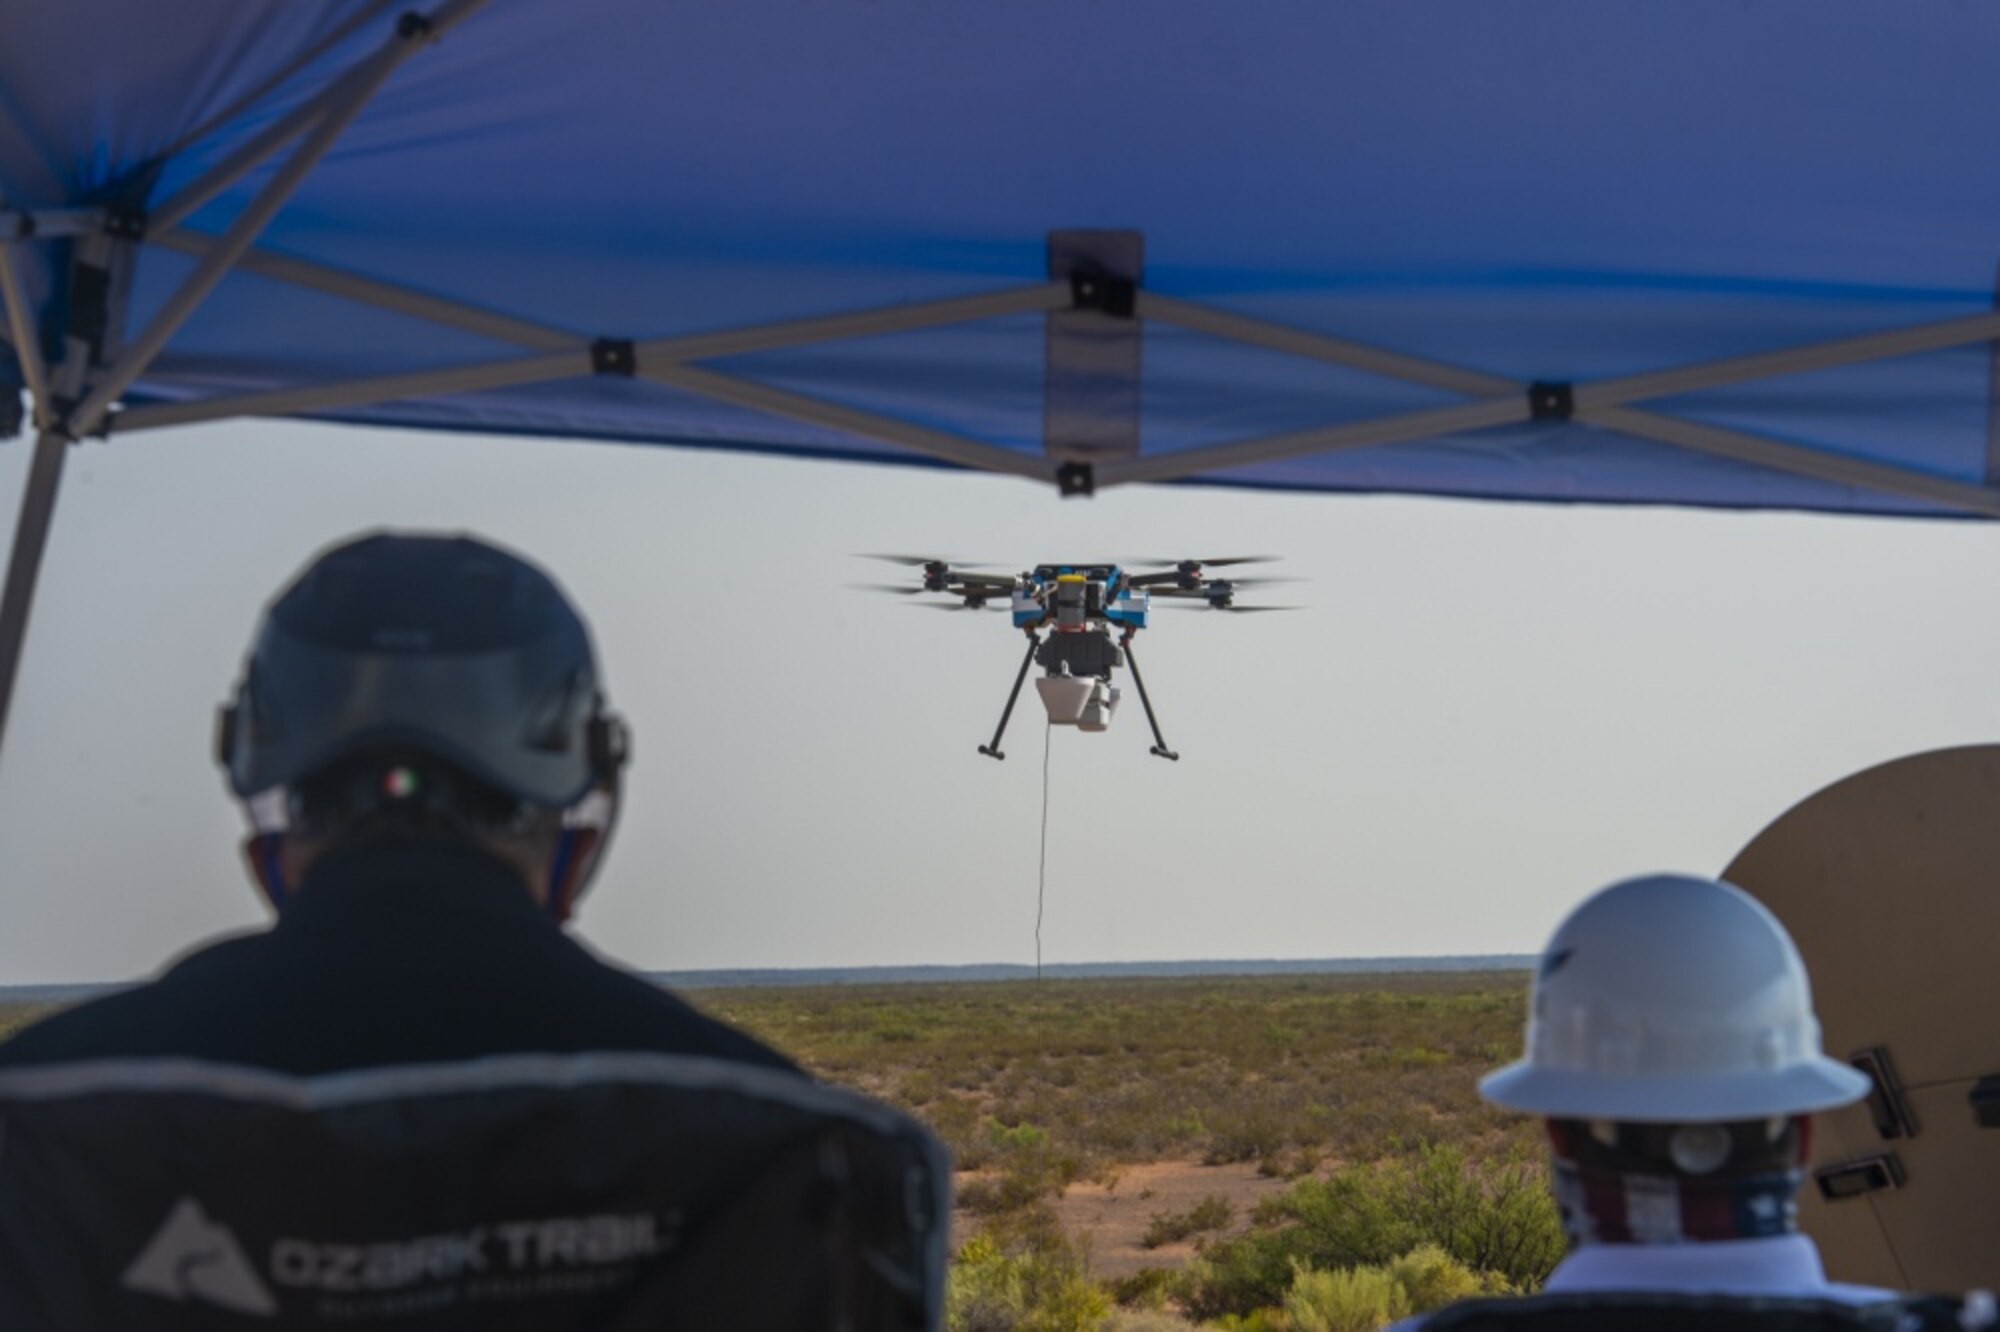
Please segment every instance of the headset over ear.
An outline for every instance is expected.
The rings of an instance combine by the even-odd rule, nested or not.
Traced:
[[[621,718],[599,711],[592,718],[587,732],[592,765],[601,780],[580,802],[566,810],[548,874],[546,908],[559,923],[568,921],[593,878],[615,827],[622,802],[622,771],[630,756],[630,735]]]

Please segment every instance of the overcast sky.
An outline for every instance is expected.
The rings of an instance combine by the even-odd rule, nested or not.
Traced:
[[[266,917],[236,859],[241,822],[209,757],[211,726],[265,600],[319,547],[370,526],[473,530],[531,555],[561,579],[594,625],[613,700],[637,733],[625,821],[579,927],[605,953],[649,969],[1032,961],[1045,727],[1028,693],[998,764],[981,756],[1021,653],[1005,616],[935,615],[845,585],[900,574],[852,552],[907,549],[1022,566],[1042,560],[1275,552],[1302,583],[1265,596],[1305,607],[1293,615],[1160,614],[1137,646],[1177,765],[1154,759],[1135,698],[1107,734],[1053,733],[1044,958],[1063,961],[1532,952],[1567,907],[1614,876],[1665,868],[1715,873],[1768,821],[1826,782],[1891,756],[1993,737],[2000,528],[1970,524],[1251,493],[1186,487],[1119,490],[1079,502],[1015,479],[645,448],[249,423],[86,444],[72,454],[0,773],[0,985],[144,975],[203,938],[262,926]],[[0,448],[0,500],[9,529],[31,449],[21,440]]]

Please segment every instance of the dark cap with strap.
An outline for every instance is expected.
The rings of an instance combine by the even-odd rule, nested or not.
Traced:
[[[381,533],[335,547],[316,558],[267,610],[234,700],[221,713],[216,749],[238,797],[296,784],[350,756],[378,749],[409,749],[433,755],[497,790],[529,804],[566,809],[615,776],[627,754],[624,727],[606,711],[587,627],[549,576],[519,557],[469,537]]]

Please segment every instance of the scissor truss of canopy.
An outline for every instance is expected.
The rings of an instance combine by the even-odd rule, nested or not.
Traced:
[[[2000,181],[1987,130],[2000,112],[2000,17],[1978,7],[1837,0],[1489,3],[1097,1],[767,0],[650,5],[633,0],[366,0],[21,2],[0,45],[0,387],[25,388],[38,440],[0,610],[0,701],[8,695],[68,440],[244,416],[300,417],[955,465],[1050,481],[1069,494],[1127,482],[1193,480],[1297,489],[1972,516],[2000,515],[2000,452],[1992,422]]]

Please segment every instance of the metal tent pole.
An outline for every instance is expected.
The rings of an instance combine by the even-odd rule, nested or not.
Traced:
[[[300,288],[318,292],[537,351],[558,351],[586,345],[588,339],[579,333],[554,328],[290,256],[253,248],[238,258],[237,269]],[[147,235],[147,242],[176,252],[198,256],[208,254],[218,242],[216,237],[183,229]]]
[[[1568,419],[1812,479],[1924,501],[1984,516],[2000,516],[2000,489],[1624,406],[1630,403],[1776,377],[1942,350],[2000,339],[2000,313],[1988,313],[1574,385]],[[1345,449],[1368,447],[1526,420],[1536,415],[1527,402],[1536,387],[1430,360],[1142,292],[1136,301],[1141,316],[1265,348],[1469,395],[1470,402],[1106,464],[1098,470],[1098,485],[1177,479],[1202,471]]]
[[[398,22],[396,35],[383,49],[343,75],[299,147],[248,205],[143,332],[89,388],[88,396],[57,423],[60,402],[84,391],[92,349],[73,338],[68,345],[54,394],[38,413],[52,423],[39,433],[0,600],[0,746],[4,746],[5,729],[39,572],[46,547],[68,442],[98,426],[119,396],[147,368],[163,346],[221,280],[333,142],[404,59],[479,8],[485,0],[447,0],[428,18],[409,14]],[[243,172],[255,163],[234,163]],[[10,326],[18,318],[10,309]]]
[[[1252,439],[1104,463],[1096,469],[1097,486],[1135,482],[1174,480],[1211,469],[1404,442],[1530,420],[1531,412],[1525,391],[1505,398],[1482,398],[1459,404]]]
[[[4,588],[0,593],[0,752],[4,752],[6,726],[32,602],[49,532],[69,439],[54,429],[44,429],[38,434],[13,539]]]
[[[61,362],[52,377],[42,358],[40,342],[12,246],[0,242],[0,298],[4,298],[10,336],[32,392],[34,417],[38,431],[12,540],[4,587],[0,587],[0,753],[4,753],[4,738],[24,640],[70,440],[57,427],[58,397],[72,397],[79,389],[91,355],[91,345],[75,337],[66,339]],[[106,264],[111,241],[99,234],[78,242],[78,260]]]
[[[1472,396],[1489,395],[1517,391],[1515,381],[1347,339],[1293,327],[1143,290],[1135,298],[1136,312],[1142,319],[1155,320],[1205,335]]]
[[[1987,517],[2000,517],[2000,490],[1782,441],[1755,434],[1628,408],[1607,408],[1578,413],[1577,419],[1632,435],[1734,460],[1859,489],[1909,497]]]
[[[71,439],[52,423],[60,410],[53,399],[36,401],[36,416],[48,422],[38,432],[11,546],[4,586],[0,591],[0,754],[4,754],[4,739],[29,618],[50,530],[62,473]],[[66,343],[63,360],[48,388],[64,398],[77,392],[86,373],[91,352],[89,344],[72,337]]]
[[[12,246],[0,241],[0,301],[3,301],[9,334],[33,403],[34,421],[38,429],[47,426],[51,414],[51,401],[46,368],[41,353],[40,340]]]
[[[583,376],[593,372],[591,344],[578,336],[405,289],[299,263],[311,286],[362,303],[544,350],[547,354],[413,372],[136,407],[120,413],[114,427],[120,433],[251,415],[288,415],[373,404],[404,398],[462,393]],[[631,347],[636,374],[665,376],[682,363],[1039,311],[1067,297],[1066,290],[1048,283],[992,293],[638,342]],[[763,387],[730,377],[712,376],[719,392],[735,395]],[[261,272],[253,250],[236,266]],[[189,233],[177,232],[163,242],[180,250]],[[691,379],[677,387],[701,393]],[[965,448],[991,447],[965,440]]]
[[[951,433],[684,364],[647,367],[642,361],[639,376],[698,395],[814,425],[898,445],[971,468],[1044,480],[1053,475],[1048,460]]]
[[[114,420],[114,430],[121,437],[138,431],[250,416],[286,416],[421,397],[440,396],[581,377],[592,374],[591,350],[587,345],[568,352],[457,367],[216,398],[139,405],[120,412]]]

